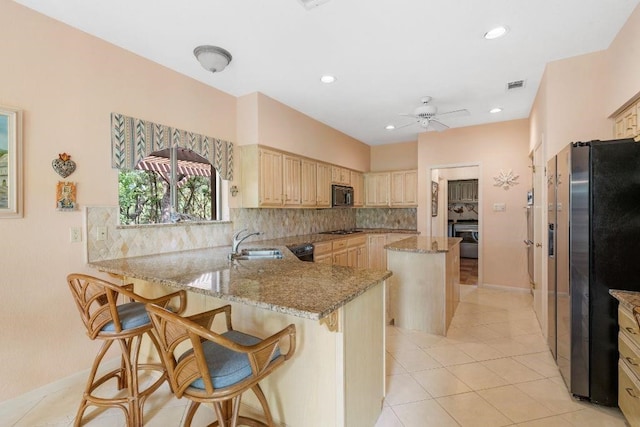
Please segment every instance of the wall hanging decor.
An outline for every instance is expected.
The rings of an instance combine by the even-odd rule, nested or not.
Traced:
[[[22,211],[23,199],[22,153],[22,111],[11,107],[0,105],[0,219],[5,218],[20,218],[24,215]]]
[[[55,172],[59,174],[63,178],[65,178],[72,174],[76,169],[76,163],[72,160],[70,155],[66,153],[62,153],[58,155],[58,158],[52,161],[52,166]]]
[[[515,185],[519,184],[517,181],[520,175],[514,175],[512,170],[505,172],[502,170],[500,170],[499,174],[494,178],[495,182],[494,186],[501,187],[506,190]]]
[[[74,211],[76,208],[76,183],[74,182],[59,181],[57,185],[56,198],[56,206],[57,210],[62,211]]]
[[[438,190],[439,186],[438,182],[432,181],[431,184],[431,213],[432,217],[436,217],[438,214]]]

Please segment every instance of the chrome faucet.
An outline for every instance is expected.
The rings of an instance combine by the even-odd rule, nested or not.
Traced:
[[[233,238],[232,247],[232,251],[231,256],[234,256],[238,254],[238,248],[241,243],[249,237],[256,235],[260,235],[262,233],[260,232],[255,232],[244,235],[246,236],[240,237],[243,232],[248,231],[248,229],[243,229],[234,234]]]

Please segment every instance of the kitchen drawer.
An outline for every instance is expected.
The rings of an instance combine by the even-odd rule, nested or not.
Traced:
[[[619,305],[618,312],[618,320],[619,326],[621,331],[625,332],[632,340],[636,345],[640,347],[640,329],[636,320],[631,311],[628,310],[621,305]]]
[[[640,348],[635,344],[632,341],[626,333],[620,332],[618,336],[618,347],[620,355],[620,359],[624,360],[627,366],[636,376],[636,377],[640,378]]]
[[[623,413],[627,421],[631,427],[640,427],[640,385],[637,378],[630,371],[624,362],[621,359],[618,364],[619,385],[618,386],[618,405]]]
[[[351,247],[355,247],[365,245],[367,244],[367,237],[368,236],[364,235],[363,236],[359,236],[354,238],[349,238],[348,241],[348,246]]]
[[[348,243],[348,239],[342,239],[338,240],[334,240],[333,243],[333,251],[335,251],[346,248]]]
[[[314,249],[314,256],[319,255],[321,255],[332,252],[332,243],[333,242],[330,241],[326,242],[313,243]]]

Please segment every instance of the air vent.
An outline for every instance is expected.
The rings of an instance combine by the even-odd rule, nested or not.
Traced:
[[[523,80],[518,80],[516,81],[508,82],[507,85],[507,90],[511,90],[524,88],[525,84],[525,81]]]
[[[329,1],[330,0],[298,0],[300,4],[301,4],[308,10],[312,9],[325,3]]]

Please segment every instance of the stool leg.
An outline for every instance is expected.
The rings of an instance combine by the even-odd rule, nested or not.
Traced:
[[[261,404],[268,426],[273,426],[274,424],[271,412],[268,403],[264,394],[259,384],[257,384],[251,388],[257,397]]]
[[[85,410],[89,406],[87,398],[93,390],[94,383],[96,374],[100,364],[104,356],[111,345],[113,341],[105,341],[101,347],[99,351],[94,360],[90,373],[88,377],[83,395],[80,406],[78,410],[74,424],[77,427],[81,425],[81,421]]]
[[[190,427],[194,416],[201,402],[191,401],[186,412],[185,417],[184,427]]]

